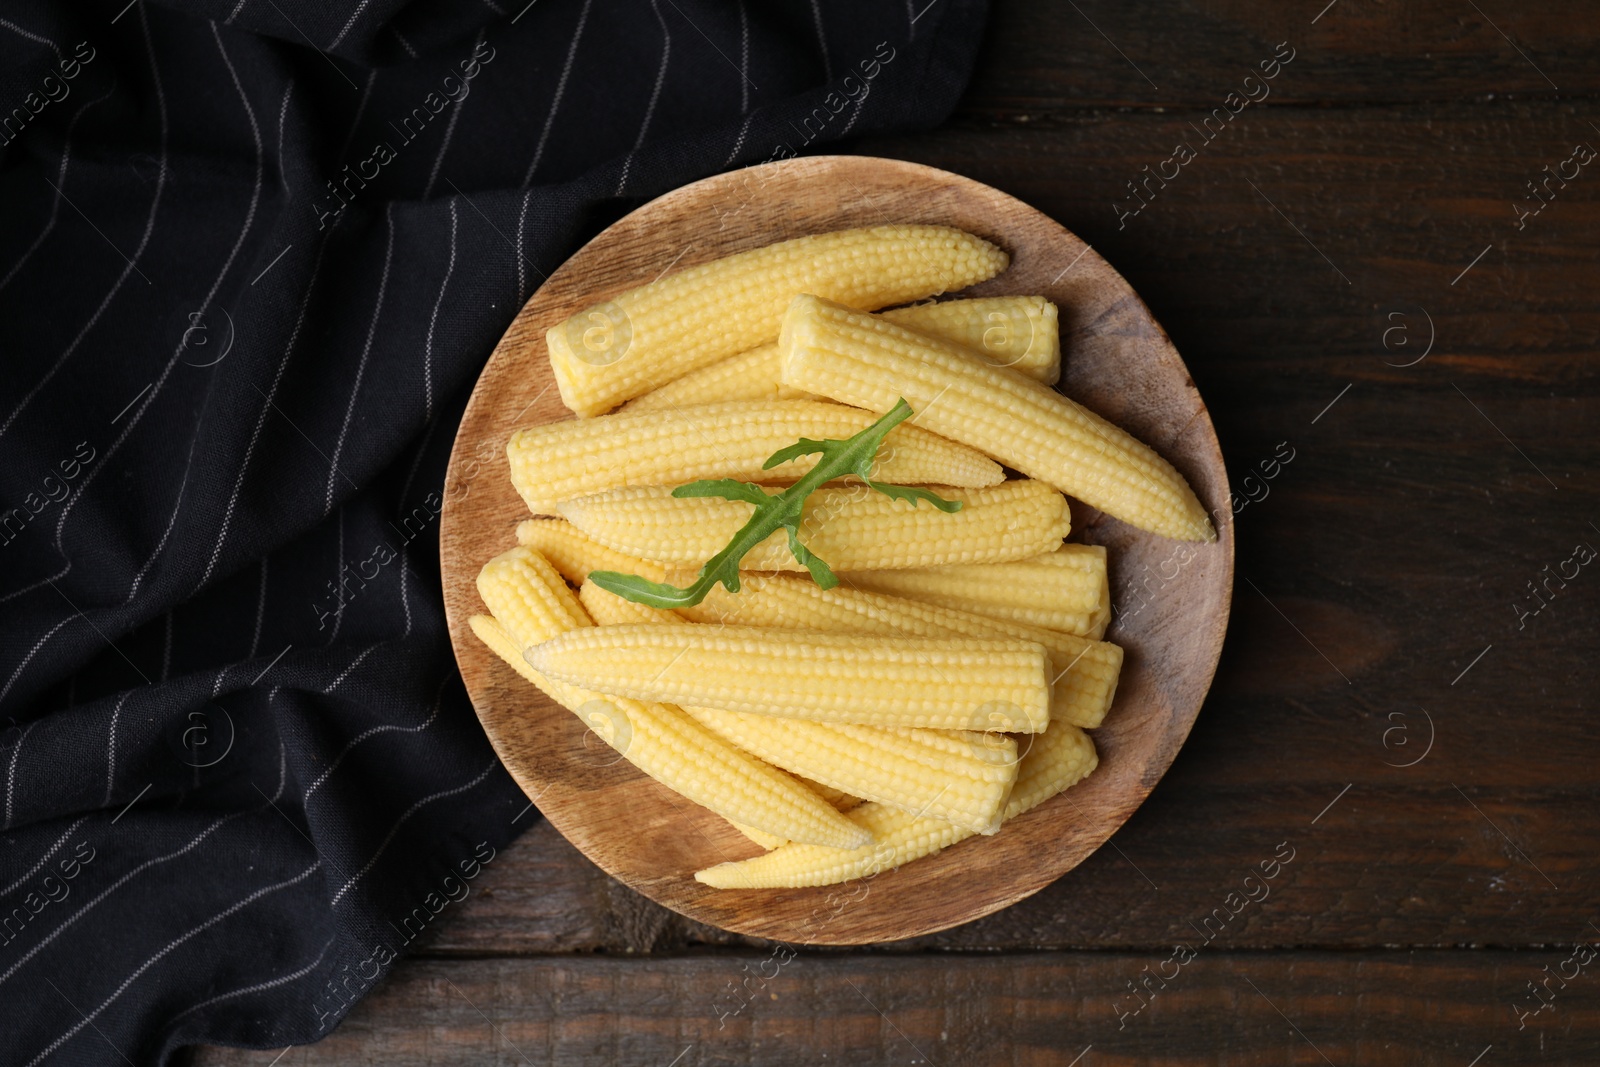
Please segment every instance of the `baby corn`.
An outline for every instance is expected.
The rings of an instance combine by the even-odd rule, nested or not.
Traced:
[[[895,324],[961,345],[1000,367],[1007,367],[1050,386],[1057,382],[1061,371],[1057,307],[1042,296],[1001,296],[922,304],[881,312],[881,317]]]
[[[790,843],[748,860],[720,864],[696,873],[695,879],[714,888],[742,889],[820,886],[871,876],[937,852],[972,835],[971,831],[942,820],[931,819],[879,804],[866,803],[847,816],[874,836],[872,845],[848,850]],[[1066,724],[1054,724],[1046,732],[1031,739],[1032,745],[1022,758],[1019,773],[1004,811],[1003,820],[1015,818],[1082,780],[1095,769],[1098,761],[1092,741],[1080,730]]]
[[[542,555],[567,580],[582,584],[592,570],[609,570],[640,575],[655,582],[667,580],[668,570],[659,564],[632,557],[599,544],[563,519],[552,518],[522,520],[516,530],[518,542]]]
[[[819,489],[806,498],[799,536],[803,545],[839,572],[1020,560],[1053,550],[1070,530],[1070,513],[1066,500],[1051,486],[1032,480],[1013,480],[983,489],[934,489],[943,498],[962,502],[961,510],[949,514],[926,504],[894,499],[863,486]],[[563,501],[559,512],[584,534],[617,551],[679,568],[698,565],[717,554],[753,515],[753,504],[714,497],[676,498],[665,486],[639,486]],[[739,567],[751,570],[804,570],[789,548],[787,531],[780,529],[743,557]]]
[[[646,700],[840,723],[1028,733],[1042,732],[1049,720],[1048,658],[1041,644],[1005,639],[882,637],[749,627],[680,626],[636,624],[573,630],[527,649],[527,659],[540,673],[584,688]]]
[[[552,699],[573,712],[641,771],[692,801],[730,819],[791,841],[832,842],[838,847],[863,844],[868,838],[829,804],[788,775],[744,753],[689,718],[679,708],[602,695],[545,675],[527,662],[522,649],[560,634],[594,630],[572,592],[545,560],[527,548],[519,548],[492,559],[479,574],[478,588],[495,617],[475,616],[470,625],[482,641]]]
[[[1102,636],[1109,621],[1109,591],[1103,546],[1068,544],[1044,555],[1006,563],[928,567],[912,570],[877,570],[852,573],[848,579],[855,588],[913,599],[1097,639]]]
[[[863,407],[885,410],[902,396],[914,407],[916,425],[971,445],[1027,475],[1038,478],[1116,518],[1160,535],[1187,540],[1214,540],[1216,535],[1203,506],[1181,476],[1147,445],[1041,383],[999,369],[958,346],[814,296],[796,296],[785,316],[780,341],[783,384]]]
[[[850,796],[840,791],[811,780],[797,779],[806,787],[810,789],[841,812],[849,812],[864,803],[861,798]],[[770,850],[787,843],[783,838],[737,823],[731,823],[735,829],[764,849]]]
[[[860,590],[843,585],[825,591],[807,578],[755,574],[743,577],[738,594],[715,588],[701,603],[675,612],[692,622],[906,636],[1011,638],[1036,641],[1045,647],[1051,661],[1051,719],[1089,728],[1100,726],[1114,699],[1124,653],[1117,645],[1023,623],[998,619],[968,611]]]
[[[1007,367],[1047,384],[1055,384],[1061,369],[1056,305],[1039,296],[1002,296],[921,304],[883,312],[882,317],[903,326],[966,346],[998,366]],[[782,384],[779,351],[776,343],[762,346],[693,371],[631,401],[625,408],[628,412],[676,408],[736,400],[766,400],[804,398],[811,394]]]
[[[827,233],[786,241],[681,270],[586,309],[550,329],[545,337],[556,381],[565,405],[580,416],[594,416],[697,368],[775,340],[786,305],[798,293],[816,293],[851,307],[877,308],[918,300],[978,283],[1006,269],[1008,254],[979,238],[945,226],[891,225]]]
[[[596,625],[605,626],[638,623],[673,625],[687,624],[685,619],[672,611],[660,609],[626,599],[585,579],[578,591],[578,599]]]
[[[681,409],[700,405],[736,401],[763,401],[818,398],[802,390],[783,385],[780,380],[781,363],[776,342],[760,346],[701,368],[632,400],[621,409],[621,413]]]
[[[786,770],[864,798],[954,823],[982,834],[998,830],[998,817],[1017,773],[1017,742],[1000,734],[958,733],[831,724],[687,706],[685,712],[705,727],[749,753]]]
[[[646,485],[674,486],[699,479],[732,478],[776,483],[796,480],[816,464],[811,455],[762,470],[771,454],[802,439],[845,439],[857,434],[879,418],[876,413],[817,400],[742,401],[677,410],[625,412],[599,419],[559,421],[516,431],[506,447],[513,484],[533,514],[553,514],[559,501],[625,486]],[[897,484],[930,483],[974,487],[1000,484],[1004,473],[996,463],[974,450],[912,426],[898,426],[887,435],[873,470],[872,479]]]

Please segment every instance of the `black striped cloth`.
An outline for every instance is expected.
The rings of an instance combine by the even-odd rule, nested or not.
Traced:
[[[984,0],[343,0],[119,0],[91,4],[8,0],[0,15],[0,637],[0,1062],[164,1063],[195,1042],[275,1048],[324,1036],[536,814],[497,762],[469,707],[444,633],[437,567],[437,517],[454,426],[481,365],[525,298],[579,242],[640,201],[722,169],[787,156],[854,134],[934,125],[955,105],[983,30]]]

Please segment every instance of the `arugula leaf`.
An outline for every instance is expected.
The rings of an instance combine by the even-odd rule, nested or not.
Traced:
[[[822,589],[834,588],[839,581],[827,563],[809,551],[798,539],[804,501],[818,486],[846,474],[856,474],[868,487],[894,499],[909,501],[914,506],[922,500],[949,514],[960,510],[962,502],[945,500],[929,490],[874,482],[867,475],[887,433],[914,413],[903,397],[892,409],[868,427],[849,439],[801,440],[774,453],[763,465],[764,471],[804,455],[820,454],[821,458],[797,483],[773,495],[756,485],[731,479],[701,480],[673,489],[673,497],[718,497],[750,503],[756,508],[749,521],[738,531],[728,545],[704,564],[696,581],[686,588],[650,581],[639,576],[608,571],[593,571],[588,577],[600,587],[632,601],[663,609],[687,607],[700,603],[719,581],[730,593],[739,591],[739,561],[777,529],[787,529],[789,549]]]

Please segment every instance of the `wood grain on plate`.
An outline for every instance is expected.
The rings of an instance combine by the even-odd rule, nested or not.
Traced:
[[[991,913],[1039,890],[1093,852],[1126,820],[1170,764],[1198,712],[1220,653],[1231,598],[1233,545],[1225,468],[1209,418],[1176,350],[1129,285],[1083,242],[1038,211],[987,186],[939,170],[902,162],[858,157],[815,157],[765,165],[700,181],[649,203],[608,228],[559,268],[531,298],[495,350],[465,411],[452,455],[441,527],[441,557],[447,615],[461,672],[485,730],[511,773],[554,826],[603,869],[634,889],[695,920],[743,933],[803,943],[858,944],[927,934]],[[1013,254],[1012,268],[969,294],[1044,293],[1061,307],[1064,391],[1150,443],[1184,473],[1219,524],[1218,543],[1192,547],[1145,534],[1074,503],[1075,538],[1107,545],[1116,583],[1149,577],[1162,594],[1115,622],[1111,635],[1128,653],[1115,709],[1095,736],[1102,764],[1089,781],[1006,826],[994,837],[969,839],[943,852],[853,886],[795,890],[715,891],[693,881],[693,870],[759,851],[729,825],[640,774],[500,662],[470,634],[465,620],[483,609],[473,582],[483,561],[514,544],[514,525],[527,515],[509,482],[502,444],[516,427],[569,417],[552,383],[543,337],[549,327],[585,307],[672,270],[803,234],[891,222],[953,225],[993,240]]]

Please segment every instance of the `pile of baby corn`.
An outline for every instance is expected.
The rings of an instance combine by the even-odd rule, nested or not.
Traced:
[[[1103,637],[1111,613],[1104,548],[1069,542],[1068,494],[1130,524],[1170,538],[1214,540],[1208,515],[1182,477],[1150,448],[1052,389],[1061,372],[1056,307],[1037,295],[921,302],[999,275],[1009,256],[985,240],[952,228],[896,224],[802,237],[682,270],[583,311],[548,331],[548,350],[563,401],[579,418],[518,430],[507,445],[512,481],[534,516],[517,527],[519,545],[485,564],[477,586],[491,614],[472,617],[472,630],[507,663],[654,780],[728,820],[767,852],[696,872],[699,882],[723,889],[816,886],[877,874],[1000,826],[1084,778],[1098,763],[1089,735],[1111,708],[1124,655]],[[873,482],[927,487],[962,506],[954,514],[881,494],[852,478],[807,496],[800,540],[835,571],[839,585],[824,589],[805,571],[781,530],[743,557],[737,592],[718,586],[694,606],[665,611],[623,598],[588,580],[598,570],[684,585],[750,519],[756,505],[739,499],[673,497],[672,488],[699,479],[739,479],[779,491],[813,466],[810,456],[762,469],[770,455],[803,439],[851,438],[903,398],[915,414],[888,433],[871,469]]]

